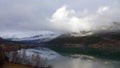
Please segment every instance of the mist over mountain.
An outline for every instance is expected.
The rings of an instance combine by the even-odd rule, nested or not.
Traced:
[[[120,68],[120,0],[0,0],[0,68],[18,68],[16,67],[23,68]]]
[[[120,30],[120,26],[119,28],[120,22],[120,1],[118,0],[96,0],[89,1],[85,0],[75,0],[77,1],[72,0],[68,1],[68,0],[63,1],[51,0],[46,0],[42,1],[38,0],[34,1],[30,0],[20,1],[13,0],[11,1],[1,0],[0,3],[0,24],[0,35],[7,34],[17,33],[17,34],[21,33],[21,35],[24,36],[22,33],[26,33],[25,32],[29,33],[34,32],[32,33],[43,31],[50,31],[58,33],[72,33],[70,32],[80,33],[84,31],[89,31],[87,32],[93,31],[91,32],[107,31],[111,31]],[[8,3],[9,1],[9,5]]]
[[[94,31],[92,32],[97,31],[97,32],[100,31],[109,31],[120,30],[120,21],[119,17],[120,19],[119,5],[118,7],[116,6],[106,6],[98,7],[98,9],[97,10],[92,12],[88,10],[84,10],[80,12],[78,11],[73,10],[75,9],[71,9],[66,6],[62,6],[61,8],[57,9],[55,13],[52,16],[50,20],[50,22],[56,27],[53,27],[55,30],[58,29],[58,31],[69,32],[75,32],[80,33],[82,31]]]

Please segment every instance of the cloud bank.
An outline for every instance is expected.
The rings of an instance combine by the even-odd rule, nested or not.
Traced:
[[[119,5],[115,5],[117,6],[104,6],[100,7],[95,11],[83,10],[85,11],[76,11],[73,9],[71,9],[67,6],[62,6],[61,8],[57,9],[55,13],[51,16],[50,20],[51,24],[55,27],[52,29],[55,29],[59,31],[70,32],[76,32],[80,33],[80,31],[104,31],[102,30],[106,31],[104,30],[108,31],[119,30],[120,28],[119,29],[120,23],[120,9]]]
[[[49,31],[55,31],[65,33],[69,32],[73,32],[88,31],[92,30],[94,31],[101,30],[105,30],[110,28],[117,27],[112,25],[117,24],[117,26],[118,26],[120,18],[120,4],[120,0],[90,0],[92,1],[86,0],[0,0],[0,34],[9,34],[13,33],[18,34],[24,32],[30,32]],[[111,23],[115,21],[116,23]]]

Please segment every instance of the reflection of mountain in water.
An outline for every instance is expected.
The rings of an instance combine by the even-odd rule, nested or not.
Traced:
[[[54,68],[119,68],[120,66],[120,62],[115,61],[111,61],[105,60],[97,59],[91,56],[81,55],[72,55],[72,57],[65,60],[61,62],[54,64]]]
[[[47,48],[44,48],[39,47],[35,48],[23,49],[16,51],[6,52],[6,56],[7,56],[10,62],[18,63],[22,64],[33,65],[31,66],[36,66],[40,67],[43,66],[43,67],[49,65],[49,61],[50,62],[56,59],[56,60],[61,57],[63,57],[61,55],[54,51]]]

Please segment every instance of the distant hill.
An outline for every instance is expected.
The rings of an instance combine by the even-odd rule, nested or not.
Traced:
[[[86,45],[91,47],[100,48],[98,47],[103,48],[105,47],[106,49],[107,47],[110,48],[120,48],[120,32],[109,32],[107,33],[102,33],[96,34],[85,36],[67,36],[63,35],[65,36],[62,35],[59,37],[52,40],[46,43],[49,44],[58,44],[58,45],[62,44],[63,45],[68,44],[70,46],[69,44],[78,44],[79,47],[79,44],[85,46],[83,45],[87,46]]]
[[[109,32],[107,33],[100,33],[92,35],[86,36],[69,36],[71,35],[67,36],[69,35],[65,36],[66,35],[62,36],[61,36],[46,43],[49,45],[48,47],[60,53],[61,53],[65,54],[63,53],[72,54],[70,53],[75,54],[81,54],[90,55],[101,58],[114,59],[118,60],[118,59],[120,60],[119,56],[120,58],[120,33],[118,32]]]
[[[60,34],[54,32],[48,31],[42,31],[38,32],[29,32],[15,33],[11,34],[13,33],[9,34],[0,35],[2,36],[0,37],[6,40],[14,41],[19,43],[32,44],[40,44],[41,42],[45,42],[53,39],[59,36]]]

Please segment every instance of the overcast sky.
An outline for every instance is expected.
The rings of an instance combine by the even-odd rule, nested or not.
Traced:
[[[106,29],[106,27],[112,27],[113,23],[112,23],[113,21],[118,22],[120,22],[120,5],[120,0],[0,0],[0,33],[4,33],[7,32],[7,33],[11,32],[15,32],[38,31],[45,30],[49,31],[66,32],[77,32],[85,30],[95,30],[97,26],[98,29]]]

